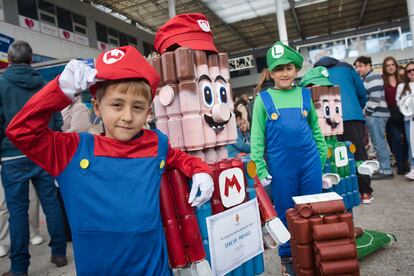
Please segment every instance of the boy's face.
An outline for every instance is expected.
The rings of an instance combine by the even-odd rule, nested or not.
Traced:
[[[94,110],[97,116],[101,117],[104,124],[107,137],[121,141],[128,141],[130,140],[141,131],[146,122],[150,109],[148,100],[144,96],[129,92],[125,93],[120,93],[116,87],[109,86],[106,89],[105,93],[99,103],[96,99],[92,99]]]
[[[287,64],[285,65],[277,66],[271,73],[271,75],[275,83],[275,88],[278,89],[284,90],[289,89],[291,89],[295,78],[297,75],[297,71],[296,67],[292,64]]]
[[[365,64],[361,62],[356,62],[355,65],[357,71],[361,77],[365,76],[371,69],[371,65],[369,64]]]

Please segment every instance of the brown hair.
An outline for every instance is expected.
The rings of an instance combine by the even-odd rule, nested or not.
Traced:
[[[394,75],[395,78],[398,86],[398,83],[400,83],[400,78],[398,70],[399,70],[399,65],[395,58],[391,56],[389,56],[385,58],[382,65],[382,76],[384,84],[385,85],[389,85],[389,82],[390,76]],[[396,69],[394,73],[390,75],[390,74],[387,73],[386,68],[386,63],[391,60],[395,65]]]
[[[270,74],[270,71],[266,68],[264,68],[261,73],[260,77],[259,82],[256,87],[255,90],[256,94],[260,92],[262,90],[263,84],[267,81],[273,80]]]
[[[408,93],[406,92],[410,93],[412,92],[410,87],[409,85],[410,79],[408,78],[407,69],[409,65],[414,65],[414,61],[410,61],[409,64],[408,62],[405,68],[405,73],[404,77],[405,75],[404,87],[402,92],[400,96],[400,99]]]
[[[122,80],[112,80],[106,81],[99,86],[96,92],[95,98],[100,102],[108,88],[117,89],[121,94],[126,94],[130,92],[136,95],[144,96],[148,100],[149,104],[152,102],[152,96],[150,87],[144,80],[138,79],[124,79]]]

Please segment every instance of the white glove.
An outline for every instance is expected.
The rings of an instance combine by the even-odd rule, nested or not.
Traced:
[[[205,173],[197,173],[192,176],[192,186],[188,202],[191,206],[195,207],[199,207],[210,199],[213,193],[214,189],[213,179],[212,178],[209,174]],[[197,195],[198,190],[200,190],[201,194],[196,198],[196,193]]]
[[[73,59],[66,65],[64,70],[59,78],[59,85],[62,90],[66,96],[73,100],[75,98],[75,94],[85,90],[96,82],[95,77],[97,73],[97,70],[92,68],[88,66],[83,62],[78,60]]]
[[[414,115],[414,95],[412,94],[407,94],[409,95],[405,95],[402,99],[399,100],[399,107],[402,114],[406,116],[410,116]]]
[[[261,183],[263,187],[268,186],[270,183],[271,185],[272,180],[272,176],[271,175],[267,175],[266,177],[260,180]]]

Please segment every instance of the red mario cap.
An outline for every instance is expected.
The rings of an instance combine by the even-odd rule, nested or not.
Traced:
[[[152,95],[152,99],[154,98],[156,90],[160,80],[160,76],[157,72],[140,53],[137,49],[131,46],[122,46],[102,53],[97,57],[95,67],[98,72],[96,76],[97,79],[106,80],[136,79],[143,79],[148,83],[151,88]],[[95,96],[97,88],[102,83],[98,82],[89,88],[93,96]]]
[[[213,38],[208,20],[206,16],[200,13],[192,13],[188,14],[181,14],[172,18],[159,28],[156,34],[154,46],[157,52],[161,54],[165,52],[167,48],[175,44],[188,47],[194,50],[200,50],[218,52],[214,44]]]

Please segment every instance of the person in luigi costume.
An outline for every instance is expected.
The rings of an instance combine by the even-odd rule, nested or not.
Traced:
[[[267,65],[274,82],[274,88],[269,88],[259,93],[254,105],[251,135],[251,159],[256,162],[259,179],[264,187],[270,184],[276,211],[283,223],[287,226],[285,212],[294,206],[292,197],[320,193],[322,192],[322,168],[326,158],[327,147],[318,125],[318,118],[311,98],[311,94],[309,89],[299,87],[294,84],[294,80],[303,63],[303,57],[296,51],[280,42],[276,42],[267,52]],[[291,257],[290,245],[287,243],[279,247],[279,251],[284,275],[294,275]]]

